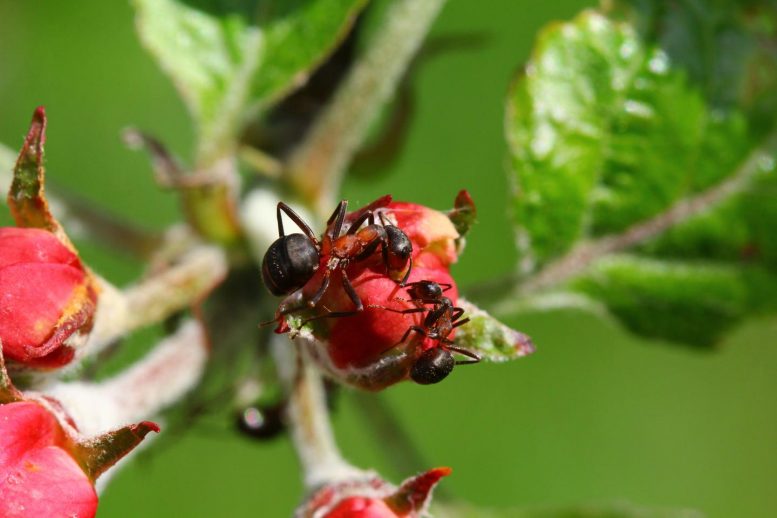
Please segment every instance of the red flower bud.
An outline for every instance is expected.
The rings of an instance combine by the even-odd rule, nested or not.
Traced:
[[[276,332],[287,332],[300,322],[311,322],[314,337],[325,343],[324,347],[315,344],[310,352],[315,360],[334,377],[346,383],[368,390],[379,390],[410,377],[419,382],[433,383],[447,375],[453,365],[452,354],[440,359],[427,356],[419,363],[419,357],[430,348],[447,346],[455,334],[450,311],[441,310],[433,324],[424,321],[433,309],[442,308],[443,300],[421,300],[408,291],[408,286],[425,281],[445,286],[444,299],[449,309],[451,302],[456,310],[454,318],[461,318],[460,309],[455,307],[458,295],[455,283],[449,273],[449,265],[457,260],[457,240],[460,236],[449,217],[438,211],[419,205],[402,202],[389,203],[390,197],[384,197],[366,207],[346,215],[345,220],[350,223],[358,220],[365,210],[373,210],[382,223],[405,234],[412,244],[412,266],[404,288],[386,263],[393,257],[378,248],[367,258],[350,259],[346,267],[331,267],[332,258],[327,248],[321,255],[319,267],[300,292],[295,292],[280,304],[278,315],[282,315],[289,309],[303,308],[306,301],[314,300],[329,275],[329,285],[313,309],[300,311],[301,320],[291,326],[284,318],[279,317]],[[355,292],[349,295],[344,278],[345,272]],[[363,309],[357,312],[357,298]]]
[[[351,317],[333,319],[329,319],[329,350],[334,365],[339,368],[355,367],[360,368],[377,362],[384,353],[392,353],[392,349],[402,344],[402,340],[411,328],[421,324],[425,313],[419,312],[405,314],[385,309],[402,310],[417,308],[406,289],[402,288],[382,274],[378,273],[371,269],[363,269],[353,280],[354,288],[365,306],[365,310]],[[410,282],[427,280],[453,285],[446,295],[454,301],[458,298],[455,283],[445,268],[432,269],[421,267],[414,267],[408,280]],[[407,336],[404,344],[413,343],[419,348],[413,351],[408,351],[408,361],[424,351],[426,340],[411,331]],[[341,290],[330,290],[334,297],[342,297]],[[345,300],[338,300],[335,304],[347,304]]]
[[[44,230],[32,228],[0,228],[0,339],[5,357],[29,366],[44,368],[54,368],[68,363],[74,356],[74,341],[91,327],[97,298],[94,282],[75,253],[59,241],[56,236]]]
[[[317,491],[303,507],[298,510],[295,516],[299,518],[310,518],[314,517],[329,518],[414,518],[424,515],[431,499],[432,491],[441,478],[450,474],[452,469],[445,467],[430,470],[405,480],[398,488],[376,477],[363,480],[352,480],[327,485]]]
[[[396,224],[409,238],[413,245],[413,252],[414,262],[420,266],[434,267],[436,265],[426,263],[433,258],[439,259],[438,265],[446,267],[458,260],[455,240],[459,238],[459,234],[448,216],[441,212],[424,206],[406,202],[391,202],[386,209],[386,212],[394,217]]]
[[[68,452],[68,438],[56,418],[44,407],[34,402],[23,401],[0,405],[0,516],[11,517],[65,516],[90,517],[96,514],[97,496],[91,481],[76,461]]]
[[[396,518],[400,516],[395,512],[382,500],[373,498],[359,497],[350,497],[343,500],[334,507],[331,511],[326,514],[324,518]]]

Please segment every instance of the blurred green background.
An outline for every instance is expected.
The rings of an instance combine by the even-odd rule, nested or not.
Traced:
[[[698,508],[711,517],[777,517],[777,319],[754,321],[735,331],[715,352],[707,353],[636,339],[609,323],[570,313],[555,313],[507,322],[532,335],[539,350],[534,356],[509,364],[462,368],[438,387],[398,386],[383,394],[426,459],[417,469],[449,464],[455,473],[442,483],[448,495],[492,507],[625,501],[652,506]],[[177,219],[177,199],[155,187],[145,156],[125,150],[118,136],[121,128],[134,124],[159,136],[182,157],[189,157],[192,135],[182,103],[135,37],[131,10],[127,2],[0,1],[0,141],[18,150],[34,107],[44,103],[49,114],[48,178],[147,227],[160,229]],[[468,188],[478,205],[479,219],[455,273],[464,291],[512,270],[516,255],[506,213],[509,185],[505,173],[505,146],[502,134],[504,95],[513,72],[526,60],[537,30],[554,19],[566,19],[595,2],[494,0],[480,3],[450,0],[432,34],[474,36],[479,45],[436,56],[417,71],[415,89],[417,107],[406,148],[388,175],[348,179],[343,194],[357,205],[385,194],[447,209],[459,188]],[[286,438],[268,444],[246,441],[212,419],[118,473],[103,497],[98,516],[288,516],[301,496],[300,474],[292,447]],[[359,466],[375,468],[396,482],[411,473],[398,473],[387,460],[404,452],[389,450],[367,424],[350,394],[344,393],[334,418],[339,442],[347,457]],[[82,253],[93,268],[118,284],[130,282],[141,266],[112,251],[84,243]],[[149,331],[129,345],[154,339]]]

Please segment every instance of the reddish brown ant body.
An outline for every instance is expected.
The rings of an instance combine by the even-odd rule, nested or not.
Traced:
[[[331,311],[313,318],[349,316],[363,310],[363,304],[353,287],[346,271],[350,263],[368,259],[380,246],[384,265],[390,278],[404,285],[412,267],[412,244],[405,233],[385,220],[382,213],[378,213],[381,223],[375,223],[375,211],[368,209],[360,213],[343,234],[346,216],[347,201],[343,199],[328,220],[325,233],[320,243],[308,225],[285,203],[279,202],[277,208],[279,237],[266,252],[262,266],[263,279],[269,291],[275,295],[289,294],[305,286],[313,277],[323,259],[326,258],[325,269],[321,285],[303,306],[280,308],[278,314],[283,315],[302,309],[315,307],[328,289],[334,271],[340,271],[343,289],[356,307],[350,311]],[[305,233],[285,235],[282,220],[283,212]],[[360,228],[366,222],[367,226]]]
[[[422,325],[410,326],[398,343],[404,343],[412,332],[437,341],[436,345],[423,352],[416,360],[411,368],[410,377],[418,384],[433,384],[442,381],[453,369],[455,365],[477,363],[481,358],[476,354],[463,348],[453,346],[453,341],[448,337],[454,329],[469,322],[469,318],[461,319],[465,309],[454,305],[450,298],[444,296],[444,292],[450,289],[453,285],[426,280],[406,284],[410,300],[418,307],[401,310],[380,306],[387,310],[402,313],[411,313],[426,312]],[[468,360],[455,360],[452,351],[468,357]],[[431,304],[431,309],[425,306]]]

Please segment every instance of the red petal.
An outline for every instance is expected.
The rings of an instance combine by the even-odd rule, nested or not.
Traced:
[[[389,210],[397,222],[397,226],[406,234],[413,244],[414,257],[423,252],[432,252],[440,258],[446,266],[457,260],[455,241],[459,235],[450,219],[443,213],[421,205],[403,202],[394,202],[389,205]]]
[[[0,516],[7,517],[69,516],[90,517],[96,513],[97,496],[91,483],[76,461],[61,447],[65,442],[65,435],[55,417],[45,408],[35,402],[17,402],[0,406]]]
[[[88,321],[94,310],[94,297],[85,297],[85,271],[67,265],[55,264],[27,263],[13,265],[0,269],[0,333],[6,357],[18,361],[26,361],[48,355],[56,350],[66,338]],[[56,333],[55,340],[49,340],[58,328],[67,325],[64,333]],[[73,307],[77,302],[89,306],[84,313],[80,307]],[[62,317],[75,318],[76,322],[65,322]]]
[[[15,402],[0,406],[0,473],[19,460],[29,450],[55,444],[63,443],[64,435],[54,416],[42,406],[33,402]]]
[[[93,486],[73,458],[60,448],[53,446],[32,450],[16,465],[3,471],[3,478],[0,484],[0,516],[7,517],[91,517],[95,516],[97,505],[97,496]]]
[[[62,244],[54,234],[42,229],[30,228],[2,227],[0,231],[0,269],[6,266],[19,263],[53,263],[69,265],[82,270],[82,265],[77,255]]]
[[[378,499],[361,497],[349,497],[338,503],[331,511],[326,514],[324,518],[396,518],[403,515],[396,514],[384,501]]]

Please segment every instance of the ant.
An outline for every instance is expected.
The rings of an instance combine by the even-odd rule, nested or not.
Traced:
[[[452,285],[428,280],[421,280],[406,285],[410,300],[418,307],[400,310],[379,306],[387,310],[407,314],[428,311],[421,325],[414,325],[409,327],[398,343],[403,343],[412,332],[437,341],[437,345],[426,350],[415,360],[410,372],[411,379],[420,384],[435,384],[447,377],[456,365],[478,363],[481,359],[478,355],[463,348],[453,346],[453,342],[448,337],[454,329],[469,322],[469,318],[461,319],[465,310],[454,305],[450,298],[444,296],[444,292],[451,289]],[[468,357],[468,360],[455,360],[452,351]],[[432,304],[432,308],[427,308],[425,304]]]
[[[264,283],[273,295],[286,295],[298,290],[306,285],[318,269],[322,258],[327,258],[323,279],[320,286],[311,298],[306,301],[306,306],[312,308],[316,306],[330,285],[331,276],[336,270],[341,273],[343,289],[356,307],[351,311],[328,312],[315,318],[349,316],[362,311],[364,306],[349,279],[346,270],[350,262],[368,259],[380,246],[384,264],[390,277],[404,287],[412,266],[412,243],[403,231],[385,220],[383,213],[369,208],[360,213],[343,234],[348,200],[342,200],[328,220],[323,239],[319,241],[311,229],[296,212],[283,202],[277,204],[277,215],[279,238],[270,246],[263,259],[262,272]],[[285,234],[282,221],[283,212],[305,233]],[[278,314],[284,315],[302,308],[283,308]],[[376,211],[380,219],[380,224],[375,223]],[[367,226],[360,228],[367,221]]]

